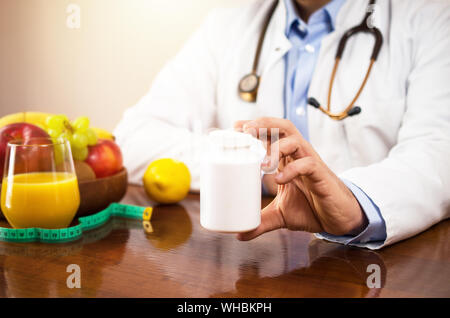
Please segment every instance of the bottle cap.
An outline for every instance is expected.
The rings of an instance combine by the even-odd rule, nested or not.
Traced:
[[[209,133],[208,137],[210,149],[214,155],[228,162],[235,163],[250,161],[262,161],[265,155],[265,149],[261,141],[249,134],[244,133],[231,130],[216,130]]]

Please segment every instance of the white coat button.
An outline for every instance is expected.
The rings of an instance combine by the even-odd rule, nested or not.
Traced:
[[[298,107],[296,110],[296,114],[299,116],[304,116],[305,112],[304,107]]]
[[[303,24],[299,24],[298,27],[298,28],[301,32],[305,32],[306,30],[305,26]]]
[[[313,46],[309,44],[308,43],[305,47],[305,50],[310,53],[314,53],[315,51],[315,50],[314,46]]]

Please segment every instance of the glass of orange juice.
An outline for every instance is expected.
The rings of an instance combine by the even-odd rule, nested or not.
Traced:
[[[68,227],[72,221],[80,204],[80,196],[69,142],[65,139],[39,138],[31,138],[27,140],[18,140],[9,142],[6,151],[6,159],[1,191],[1,208],[3,213],[11,226],[15,228],[26,228],[35,227],[51,229]]]

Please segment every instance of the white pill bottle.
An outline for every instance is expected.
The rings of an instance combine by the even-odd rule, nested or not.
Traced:
[[[200,224],[208,230],[227,233],[237,233],[250,231],[258,227],[261,221],[261,164],[264,159],[266,152],[262,142],[251,135],[229,130],[216,130],[208,134],[207,146],[203,150],[200,179]]]

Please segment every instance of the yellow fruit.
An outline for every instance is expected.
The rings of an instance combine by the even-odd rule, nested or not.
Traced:
[[[51,114],[39,112],[20,112],[18,113],[10,114],[0,118],[0,128],[7,125],[15,123],[24,122],[36,125],[42,128],[46,128],[46,121],[47,117],[53,115]]]
[[[189,170],[185,164],[177,160],[165,158],[154,161],[148,166],[143,178],[144,187],[147,194],[151,199],[160,203],[169,204],[178,202],[184,199],[188,193],[190,186],[191,178]]]
[[[25,117],[25,113],[23,112],[20,113],[10,114],[0,118],[0,128],[7,125],[20,122],[24,122]]]
[[[52,114],[45,113],[39,112],[25,112],[25,122],[37,125],[38,126],[47,128],[46,127],[46,121],[47,117],[54,115]]]
[[[114,141],[115,139],[113,135],[108,131],[104,129],[95,127],[91,127],[92,129],[96,134],[99,139],[106,139]]]

